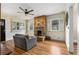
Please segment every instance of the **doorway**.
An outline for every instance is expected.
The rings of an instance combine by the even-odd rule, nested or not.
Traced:
[[[0,41],[5,41],[5,19],[0,19],[0,34],[1,38]]]

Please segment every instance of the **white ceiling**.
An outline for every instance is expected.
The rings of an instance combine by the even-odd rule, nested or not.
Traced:
[[[65,10],[66,6],[66,4],[62,3],[2,3],[1,6],[1,10],[2,14],[13,15],[14,15],[24,18],[25,16],[26,18],[29,17],[27,18],[32,18],[36,16],[45,15],[49,15],[57,13]],[[27,15],[27,17],[25,15],[24,13],[20,13],[20,14],[16,12],[21,11],[18,7],[21,7],[25,9],[27,8],[28,10],[32,9],[35,10],[31,13],[35,15],[30,16],[32,15]]]

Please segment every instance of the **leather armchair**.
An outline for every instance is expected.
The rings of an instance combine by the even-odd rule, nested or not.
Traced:
[[[15,34],[17,35],[13,36],[14,40],[15,47],[16,47],[20,48],[24,50],[28,50],[35,46],[37,43],[37,38],[33,36],[30,36],[29,38],[25,35],[19,34]]]

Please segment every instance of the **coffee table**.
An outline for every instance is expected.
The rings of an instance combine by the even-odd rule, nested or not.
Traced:
[[[46,41],[45,40],[45,36],[39,36],[37,37],[42,39],[42,42]]]

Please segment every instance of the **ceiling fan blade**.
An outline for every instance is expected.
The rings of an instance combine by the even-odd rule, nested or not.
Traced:
[[[35,15],[33,14],[28,14],[31,15]]]
[[[25,10],[21,7],[18,8],[25,12]]]
[[[25,13],[23,12],[16,12],[19,13]]]
[[[29,10],[31,11],[27,11],[30,12],[35,11],[33,10]]]

